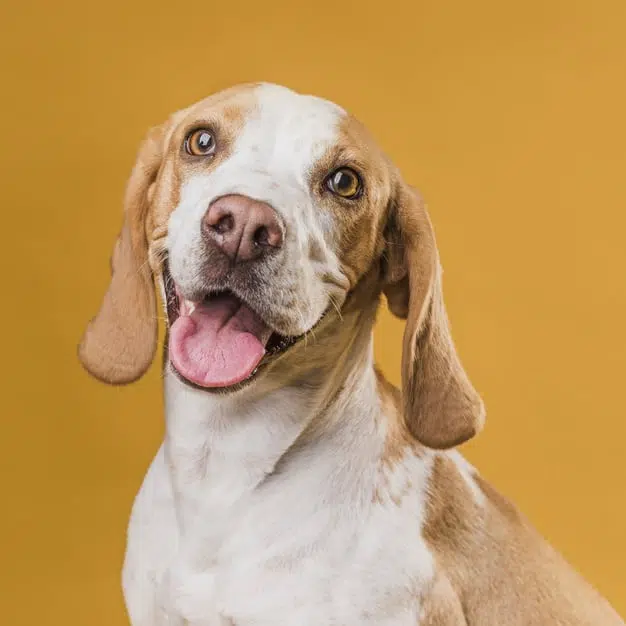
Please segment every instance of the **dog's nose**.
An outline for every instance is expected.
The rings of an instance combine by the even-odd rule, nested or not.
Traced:
[[[269,204],[241,195],[227,195],[219,198],[210,205],[203,218],[202,229],[205,238],[220,249],[234,263],[244,262],[256,259],[272,250],[279,249],[283,243],[283,230],[275,211]]]

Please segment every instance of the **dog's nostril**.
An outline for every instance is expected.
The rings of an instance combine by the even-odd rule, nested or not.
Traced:
[[[234,219],[231,214],[227,214],[218,219],[216,223],[212,224],[211,227],[215,232],[219,234],[223,234],[230,231],[234,228]]]
[[[260,246],[266,247],[266,246],[270,245],[270,237],[269,232],[266,226],[259,226],[255,231],[253,236],[253,240],[255,245]]]

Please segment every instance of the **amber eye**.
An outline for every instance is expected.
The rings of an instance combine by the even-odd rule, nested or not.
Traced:
[[[354,199],[360,194],[362,186],[360,178],[356,172],[349,168],[340,168],[331,174],[327,179],[327,186],[331,192],[345,199]]]
[[[207,129],[197,129],[188,135],[185,141],[185,149],[190,155],[197,156],[207,156],[213,154],[215,147],[214,137],[211,131]]]

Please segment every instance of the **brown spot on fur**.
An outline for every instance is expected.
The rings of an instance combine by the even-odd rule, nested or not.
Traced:
[[[309,259],[315,262],[320,262],[324,261],[325,257],[324,250],[320,242],[313,237],[311,237],[309,241]]]

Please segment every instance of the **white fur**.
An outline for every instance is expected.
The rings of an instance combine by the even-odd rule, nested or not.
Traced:
[[[323,390],[289,386],[262,395],[255,386],[233,395],[214,395],[185,386],[166,368],[166,437],[140,489],[131,517],[123,576],[124,591],[132,626],[355,626],[365,624],[384,626],[418,626],[421,597],[433,578],[433,559],[421,535],[433,453],[420,456],[410,453],[390,465],[381,462],[388,421],[378,395],[370,341],[365,360],[351,364],[343,386],[327,407]],[[319,278],[323,272],[338,272],[338,262],[332,250],[332,226],[316,207],[306,183],[307,172],[334,140],[342,110],[319,99],[302,97],[280,88],[265,86],[258,91],[258,105],[239,136],[233,155],[212,172],[188,180],[170,222],[168,245],[172,274],[179,286],[191,288],[199,268],[193,264],[200,246],[199,222],[210,201],[225,193],[244,193],[273,204],[290,224],[288,245],[305,249],[315,238],[324,255],[314,263],[301,254],[304,261],[283,279],[299,286],[300,301],[310,305],[294,313],[293,328],[308,329],[328,304],[330,286]],[[323,413],[325,427],[316,429],[311,424]],[[454,457],[467,481],[473,482],[458,457]]]

